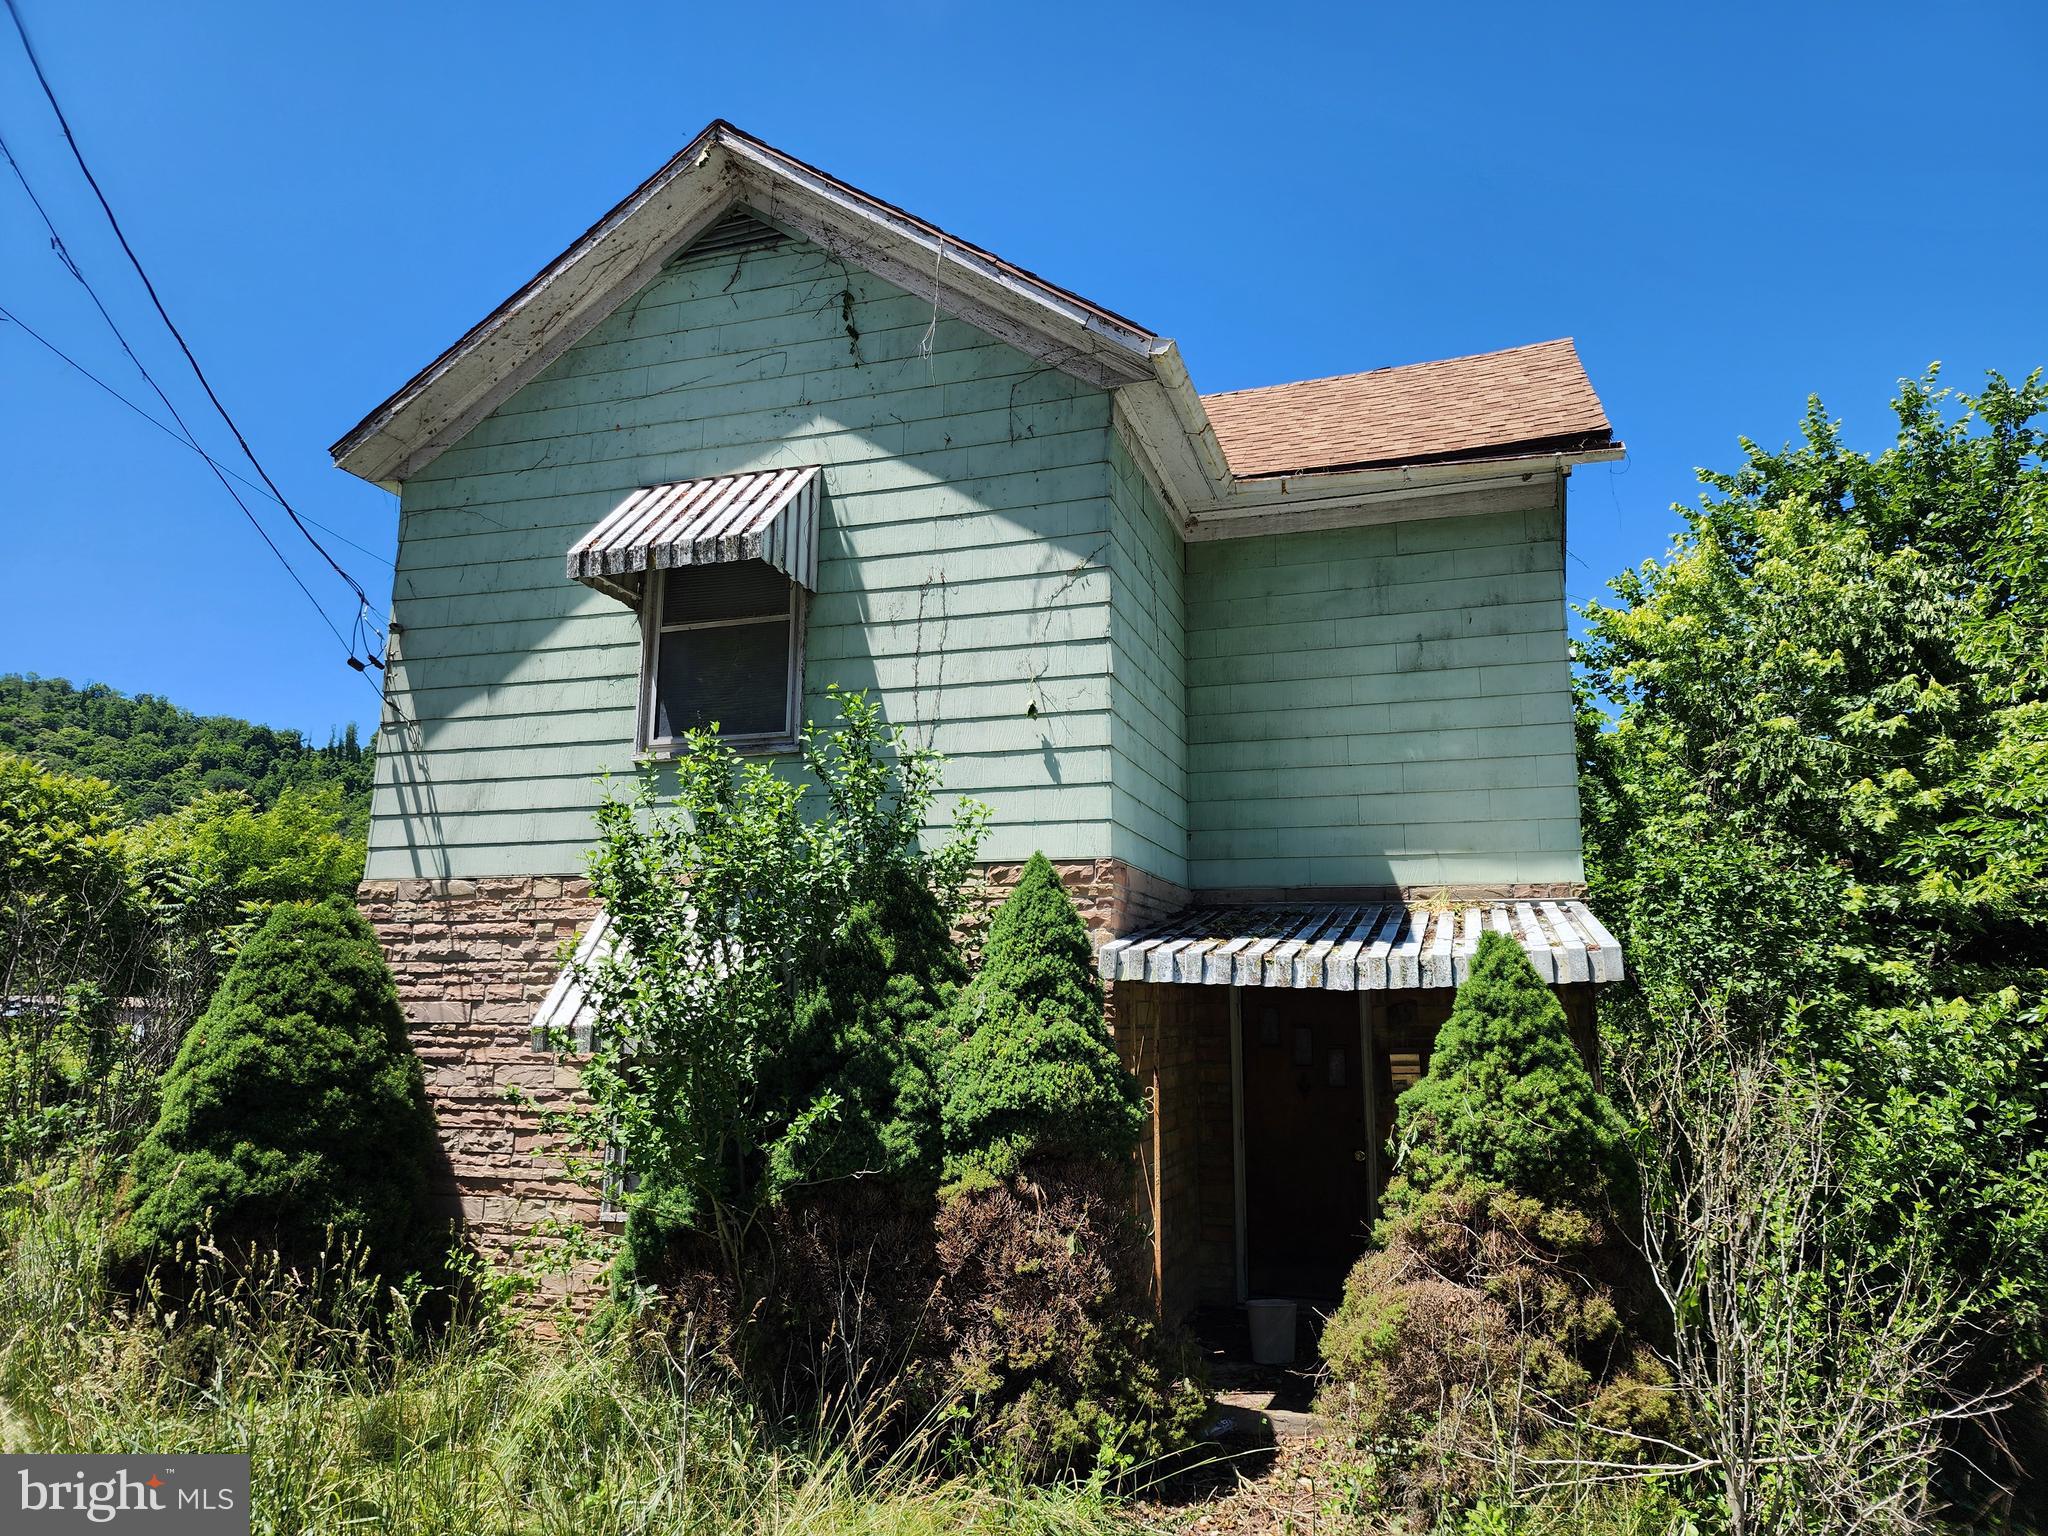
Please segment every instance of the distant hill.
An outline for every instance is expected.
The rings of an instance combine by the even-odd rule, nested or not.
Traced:
[[[49,768],[90,775],[110,781],[137,819],[163,815],[209,790],[241,790],[267,808],[287,786],[340,783],[352,810],[366,809],[373,770],[372,752],[360,744],[353,723],[323,746],[309,745],[296,730],[278,730],[228,716],[201,717],[153,694],[126,695],[98,683],[77,689],[64,679],[0,673],[0,748],[31,757]]]

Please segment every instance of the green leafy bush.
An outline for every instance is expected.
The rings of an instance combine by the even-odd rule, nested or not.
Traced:
[[[149,1073],[142,1069],[120,1012],[122,1000],[150,987],[155,972],[153,937],[147,902],[124,845],[122,823],[113,789],[102,781],[49,771],[26,759],[0,749],[0,1177],[11,1178],[66,1145],[81,1146],[112,1128],[136,1125],[148,1112]]]
[[[231,1255],[274,1249],[289,1262],[315,1262],[343,1238],[362,1243],[370,1264],[391,1280],[432,1262],[442,1232],[425,1209],[434,1135],[418,1062],[410,1049],[393,982],[368,923],[340,899],[278,907],[239,954],[206,1012],[188,1033],[164,1080],[158,1117],[132,1159],[115,1241],[128,1265],[154,1268],[205,1233]]]
[[[1506,1187],[1540,1201],[1601,1209],[1623,1167],[1623,1123],[1610,1102],[1597,1090],[1556,997],[1540,979],[1517,943],[1503,933],[1482,934],[1467,980],[1458,990],[1452,1013],[1437,1037],[1426,1074],[1397,1101],[1400,1180],[1389,1191],[1389,1203],[1453,1182],[1474,1179]]]
[[[947,1176],[951,1179],[1001,1179],[1035,1161],[1127,1161],[1136,1148],[1146,1112],[1138,1085],[1118,1059],[1106,1025],[1090,935],[1048,859],[1035,852],[990,924],[982,966],[953,1010],[957,1041],[942,1067]]]
[[[620,943],[584,969],[601,1024],[595,1053],[580,1065],[593,1111],[576,1130],[590,1151],[612,1147],[637,1179],[628,1199],[627,1278],[657,1280],[663,1251],[686,1237],[713,1242],[733,1286],[748,1286],[743,1237],[792,1193],[881,1175],[929,1193],[937,1174],[937,1105],[931,1056],[936,1028],[965,972],[948,936],[986,814],[969,802],[957,812],[953,837],[928,850],[920,838],[938,789],[939,761],[884,725],[877,707],[861,695],[844,695],[837,729],[807,731],[802,748],[813,786],[765,760],[742,760],[712,732],[693,733],[678,764],[673,808],[658,806],[652,779],[602,805],[591,877]]]

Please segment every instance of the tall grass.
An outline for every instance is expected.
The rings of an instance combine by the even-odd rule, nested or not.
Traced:
[[[1033,1488],[978,1476],[939,1476],[919,1444],[878,1454],[856,1413],[797,1432],[770,1433],[689,1352],[620,1331],[541,1343],[471,1320],[431,1334],[412,1329],[406,1310],[381,1327],[353,1312],[346,1273],[310,1283],[279,1275],[207,1280],[182,1298],[118,1299],[105,1284],[104,1227],[88,1182],[73,1174],[0,1190],[0,1452],[246,1452],[252,1457],[254,1530],[267,1533],[543,1533],[713,1532],[917,1535],[926,1532],[1090,1536],[1123,1524],[1107,1497],[1086,1487]]]

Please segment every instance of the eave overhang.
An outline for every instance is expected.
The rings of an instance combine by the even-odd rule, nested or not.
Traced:
[[[1118,423],[1151,467],[1186,539],[1204,540],[1452,515],[1532,505],[1554,497],[1572,466],[1622,458],[1622,446],[1593,433],[1572,442],[1526,443],[1479,449],[1452,458],[1304,468],[1297,474],[1235,475],[1173,341],[762,142],[722,120],[715,121],[520,289],[332,445],[337,465],[389,489],[420,472],[603,320],[737,204],[1053,368],[1114,393]]]
[[[775,149],[723,121],[715,121],[520,289],[335,443],[330,451],[340,468],[387,487],[412,477],[585,335],[737,202],[1061,371],[1108,389],[1150,376],[1159,338],[1145,328]]]

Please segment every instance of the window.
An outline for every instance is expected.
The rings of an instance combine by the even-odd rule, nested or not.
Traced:
[[[724,740],[745,751],[793,750],[801,707],[803,596],[801,586],[762,560],[663,569],[649,582],[643,619],[642,748],[659,753],[676,748],[688,731],[717,725]]]

